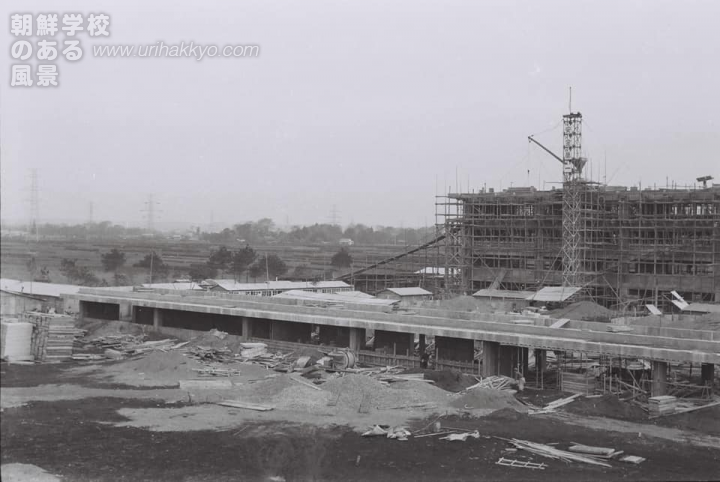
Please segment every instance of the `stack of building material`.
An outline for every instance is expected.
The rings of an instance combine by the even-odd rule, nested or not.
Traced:
[[[18,361],[30,361],[34,360],[31,349],[31,341],[33,329],[33,324],[22,322],[7,322],[3,321],[1,324],[0,349],[0,358],[5,359],[11,362]]]
[[[677,398],[673,396],[657,396],[648,398],[649,406],[649,413],[650,417],[658,417],[664,415],[675,413],[677,402]]]
[[[561,376],[562,390],[566,392],[583,394],[587,395],[595,393],[595,378],[589,373],[581,373],[561,372]]]
[[[74,318],[68,316],[43,313],[35,313],[31,312],[22,314],[22,319],[33,325],[31,344],[32,353],[36,360],[41,361],[56,361],[71,358],[73,353],[73,346],[76,338],[83,335],[84,331],[74,327]]]

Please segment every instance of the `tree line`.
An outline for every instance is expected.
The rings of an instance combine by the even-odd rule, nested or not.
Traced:
[[[206,279],[230,277],[239,282],[262,279],[272,280],[287,274],[289,270],[287,263],[275,254],[265,254],[261,256],[247,244],[243,249],[232,250],[224,245],[212,251],[205,263],[192,264],[181,276],[196,282]],[[98,277],[89,267],[79,265],[77,259],[64,258],[61,262],[60,273],[72,283],[87,286],[107,286],[108,282],[103,278]],[[172,271],[179,275],[179,269],[167,264],[159,253],[153,251],[131,266],[146,270],[148,282],[166,282]],[[127,264],[126,253],[114,247],[110,251],[101,254],[100,259],[103,271],[113,274],[113,285],[119,286],[132,284],[129,276],[124,270]],[[349,268],[353,262],[349,249],[342,247],[331,257],[331,265],[337,268]],[[42,281],[50,281],[48,268],[44,267],[41,271],[43,277]],[[34,266],[34,259],[28,262],[28,269]]]

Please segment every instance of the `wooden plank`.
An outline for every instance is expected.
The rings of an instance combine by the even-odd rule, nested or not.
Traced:
[[[230,407],[235,408],[246,409],[258,411],[269,411],[274,409],[275,407],[256,404],[253,404],[240,401],[232,400],[225,400],[217,403],[218,405]]]
[[[559,319],[551,325],[550,324],[550,328],[560,328],[567,324],[567,323],[571,320],[566,318],[563,318]]]

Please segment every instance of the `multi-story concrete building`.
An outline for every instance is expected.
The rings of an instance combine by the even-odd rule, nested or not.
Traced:
[[[663,309],[673,309],[671,291],[676,291],[688,301],[720,302],[720,186],[683,189],[644,189],[606,186],[584,183],[582,192],[579,247],[583,292],[602,305],[625,307],[634,304],[652,303]],[[513,188],[500,192],[462,193],[448,194],[441,215],[446,236],[444,240],[447,273],[457,273],[445,281],[449,289],[467,293],[484,288],[534,290],[543,286],[556,286],[562,283],[563,190],[538,191],[533,188]]]

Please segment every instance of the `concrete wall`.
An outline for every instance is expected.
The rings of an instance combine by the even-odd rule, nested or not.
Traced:
[[[0,291],[0,314],[4,316],[11,316],[19,314],[25,311],[37,310],[42,311],[47,304],[41,300],[27,296],[17,295],[3,291]]]

